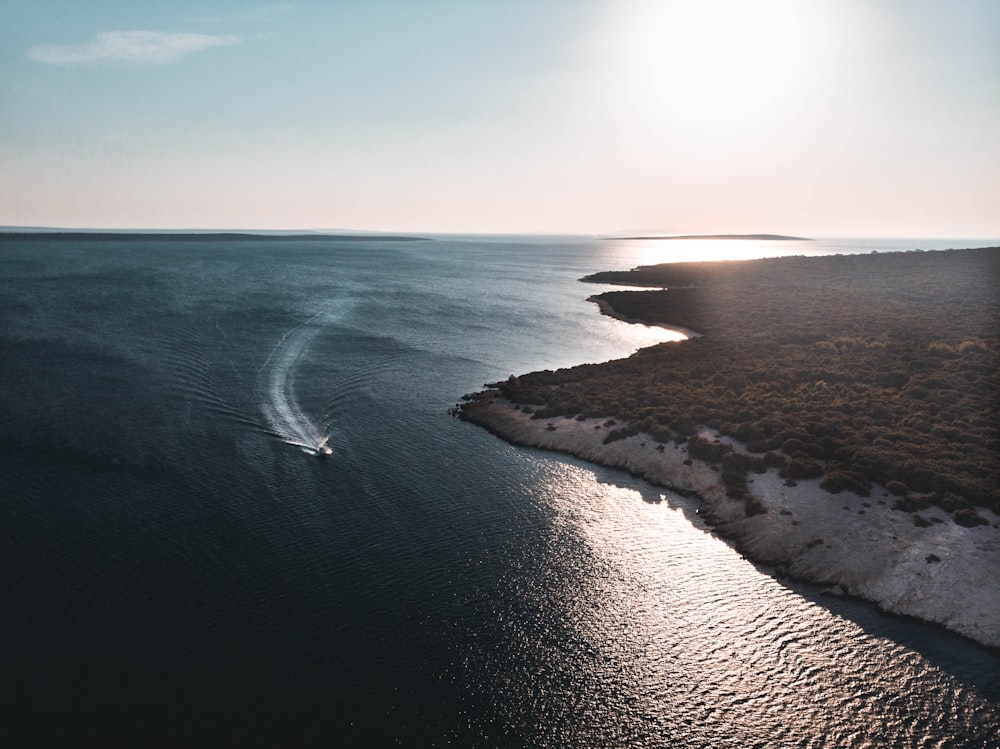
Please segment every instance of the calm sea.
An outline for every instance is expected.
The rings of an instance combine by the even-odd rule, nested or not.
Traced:
[[[591,747],[996,746],[1000,732],[1000,655],[932,626],[884,614],[861,602],[823,597],[815,587],[775,581],[707,532],[690,502],[628,476],[557,455],[513,447],[447,414],[461,395],[509,374],[621,357],[668,334],[602,317],[586,297],[601,289],[576,280],[587,273],[667,260],[988,245],[996,241],[828,241],[803,244],[672,243],[552,238],[438,238],[423,242],[69,238],[0,237],[0,728],[9,746],[104,744],[159,745]],[[333,451],[325,461],[313,453],[324,443]]]

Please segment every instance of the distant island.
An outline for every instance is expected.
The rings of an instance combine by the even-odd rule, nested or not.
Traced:
[[[746,555],[784,575],[825,584],[832,595],[852,594],[876,602],[881,608],[938,623],[990,646],[1000,647],[1000,463],[1000,248],[667,264],[591,275],[583,281],[662,288],[605,292],[592,297],[603,312],[625,320],[695,331],[697,338],[645,348],[626,359],[510,377],[464,399],[457,414],[515,443],[556,450],[630,472],[703,501],[699,512]]]
[[[0,230],[0,239],[69,239],[83,241],[105,241],[109,240],[140,241],[239,241],[258,240],[279,241],[334,241],[338,242],[355,241],[431,241],[423,237],[396,235],[336,234],[306,233],[287,234],[281,233],[152,231],[145,232],[125,231],[68,231],[50,230],[12,231]]]
[[[771,234],[728,234],[696,235],[658,235],[614,237],[614,239],[641,240],[746,240],[771,241],[815,241],[809,238]]]

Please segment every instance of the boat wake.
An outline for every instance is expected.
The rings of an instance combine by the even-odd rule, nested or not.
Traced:
[[[263,396],[261,407],[270,431],[286,443],[300,447],[304,452],[324,459],[333,453],[328,444],[331,435],[311,419],[304,411],[298,400],[296,392],[296,377],[300,363],[313,340],[322,329],[322,319],[327,313],[321,311],[305,322],[292,328],[284,334],[271,352],[258,374],[258,384]]]

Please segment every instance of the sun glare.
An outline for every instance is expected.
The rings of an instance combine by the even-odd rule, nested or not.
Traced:
[[[747,260],[791,254],[808,254],[812,248],[809,241],[778,241],[735,239],[621,239],[616,241],[618,250],[631,266],[651,265],[665,263]]]
[[[791,0],[673,0],[669,2],[648,2],[638,7],[625,24],[619,43],[624,49],[627,82],[640,107],[660,120],[669,117],[698,124],[749,120],[774,110],[796,89],[803,71],[800,59],[807,47],[809,32],[805,5]]]

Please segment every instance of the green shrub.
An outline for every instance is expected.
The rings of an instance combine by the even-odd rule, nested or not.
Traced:
[[[849,471],[835,470],[827,472],[825,477],[820,484],[821,488],[828,492],[836,494],[844,490],[847,490],[864,497],[870,496],[870,487],[859,474]]]
[[[732,447],[727,444],[719,442],[710,442],[699,437],[689,439],[688,450],[690,457],[707,462],[715,463],[720,461],[732,452]]]
[[[796,457],[789,461],[782,469],[779,475],[783,478],[799,479],[818,478],[823,475],[823,469],[817,462],[808,457]]]
[[[904,496],[909,492],[909,488],[901,482],[896,480],[886,482],[885,487],[888,492],[896,496]]]
[[[603,444],[608,444],[638,434],[638,430],[633,426],[629,426],[621,428],[610,430],[603,440]]]
[[[696,427],[694,422],[689,419],[685,419],[681,418],[671,423],[670,428],[675,432],[681,435],[688,436],[692,435],[696,433]]]
[[[766,514],[767,510],[766,509],[757,498],[752,495],[748,494],[743,498],[744,506],[744,511],[747,517],[751,517],[757,515]]]
[[[963,508],[954,511],[952,515],[954,522],[960,526],[969,527],[973,527],[981,525],[988,525],[988,521],[979,515],[974,510]]]

